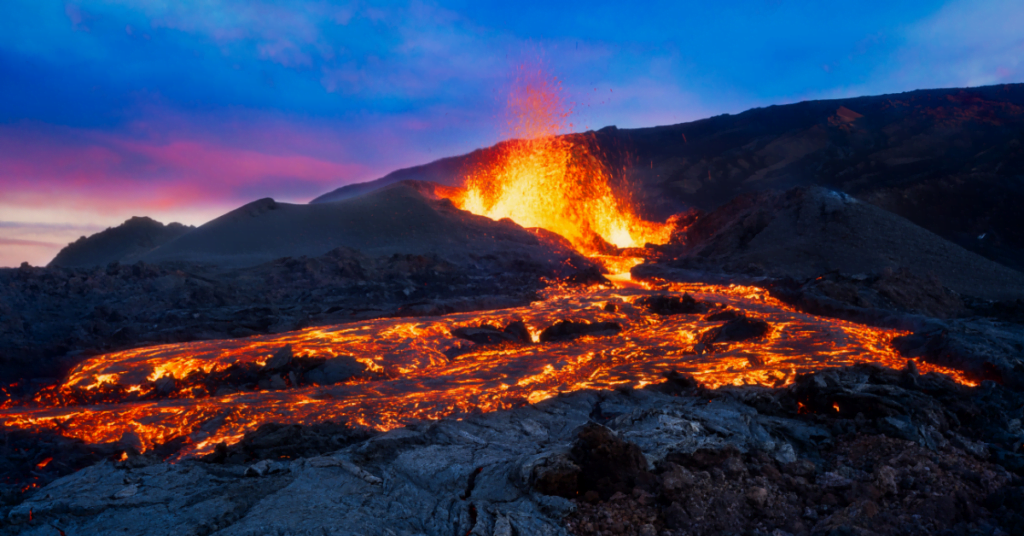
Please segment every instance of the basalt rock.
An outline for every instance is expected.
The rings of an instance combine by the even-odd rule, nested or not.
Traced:
[[[906,534],[909,526],[928,533],[965,532],[982,526],[1012,534],[1020,522],[1019,501],[1023,470],[1010,463],[1022,440],[1019,413],[1024,404],[1020,394],[994,384],[969,389],[938,375],[861,366],[803,376],[787,389],[739,387],[708,390],[690,384],[680,389],[651,388],[610,392],[579,392],[512,410],[419,424],[377,435],[338,425],[265,426],[233,446],[219,447],[207,461],[100,463],[52,482],[17,504],[4,507],[2,534],[52,534],[54,525],[69,534],[374,534],[546,534],[561,535],[712,534],[749,532],[804,534],[857,533]],[[886,418],[906,423],[902,430],[882,423]],[[915,429],[911,440],[899,435]]]
[[[762,338],[772,329],[769,324],[762,320],[748,318],[744,316],[738,316],[719,326],[708,330],[699,336],[699,342],[707,345],[718,343],[736,342]]]
[[[510,322],[503,330],[503,332],[512,336],[520,342],[531,343],[532,339],[531,335],[526,325],[522,320]]]
[[[520,339],[514,335],[501,330],[499,328],[487,325],[476,327],[465,327],[452,330],[452,335],[479,344],[496,344],[506,342],[518,341]]]
[[[912,358],[920,358],[933,363],[962,370],[979,380],[994,380],[1017,389],[1024,389],[1024,331],[1018,326],[978,318],[972,319],[960,319],[943,324],[929,326],[910,335],[898,337],[892,343],[902,355]]]
[[[477,344],[485,345],[507,343],[532,343],[532,338],[528,329],[523,321],[512,321],[503,330],[491,325],[482,325],[474,327],[463,327],[452,330],[452,335],[461,339],[467,340]]]
[[[743,317],[742,313],[733,309],[724,309],[711,313],[704,317],[705,321],[713,322],[722,321],[728,321]]]
[[[264,370],[271,371],[277,370],[285,367],[291,363],[293,355],[291,346],[287,345],[274,353],[272,357],[267,360],[263,366]]]
[[[340,383],[364,374],[367,370],[366,365],[350,356],[339,356],[328,360],[323,364],[311,370],[304,375],[304,379],[309,383],[320,385],[330,385]]]
[[[327,422],[308,426],[273,424],[263,425],[253,432],[246,434],[242,441],[230,446],[219,444],[213,453],[201,458],[206,462],[218,464],[243,464],[256,460],[310,458],[333,452],[352,444],[364,441],[379,434],[371,429]]]
[[[585,335],[596,336],[604,336],[615,335],[621,332],[622,328],[620,324],[616,322],[598,322],[592,323],[568,321],[560,321],[542,331],[539,337],[540,342],[568,341]]]
[[[621,439],[611,430],[606,427],[595,424],[588,424],[581,429],[573,445],[571,453],[574,462],[580,467],[578,496],[594,490],[605,500],[617,492],[631,492],[638,479],[647,473],[647,462],[639,446]]]
[[[693,314],[706,313],[710,307],[705,303],[696,300],[688,294],[684,294],[682,297],[674,296],[659,295],[647,296],[637,301],[637,304],[645,307],[652,312],[659,315]]]

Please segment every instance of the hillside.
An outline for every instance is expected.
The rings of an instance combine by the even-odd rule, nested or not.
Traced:
[[[128,261],[148,252],[190,231],[195,228],[177,223],[163,224],[148,217],[133,217],[117,227],[112,227],[88,237],[82,237],[62,249],[48,265],[70,268],[79,267],[100,266],[117,261]]]
[[[754,109],[735,115],[723,115],[683,124],[636,129],[605,128],[593,134],[616,169],[627,169],[623,178],[635,187],[650,217],[662,218],[691,206],[710,211],[742,193],[816,185],[840,191],[901,216],[969,250],[1019,270],[1024,269],[1024,214],[1017,208],[1024,205],[1024,84],[1014,84],[964,89],[931,89],[888,95],[805,102]],[[428,180],[451,186],[459,184],[466,169],[494,155],[494,146],[465,155],[395,172],[377,181],[344,187],[314,200],[315,204],[409,178]]]

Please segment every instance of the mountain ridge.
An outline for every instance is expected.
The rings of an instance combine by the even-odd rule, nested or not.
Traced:
[[[892,94],[811,101],[755,108],[736,114],[725,114],[680,124],[630,129],[606,128],[572,136],[594,136],[612,169],[624,170],[616,180],[633,188],[646,216],[657,220],[692,207],[710,211],[739,195],[771,189],[784,190],[798,186],[820,186],[845,193],[906,218],[964,248],[1018,270],[1024,270],[1024,214],[1015,207],[1024,206],[1024,83],[967,88],[926,89]],[[467,170],[495,155],[502,143],[468,153],[396,171],[374,181],[345,186],[310,201],[320,203],[409,179],[429,180],[447,186],[458,186]]]

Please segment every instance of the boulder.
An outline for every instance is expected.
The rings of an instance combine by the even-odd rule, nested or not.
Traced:
[[[770,326],[767,322],[757,319],[751,319],[744,316],[740,316],[728,321],[721,326],[710,329],[700,335],[700,342],[706,344],[729,342],[736,342],[761,338],[765,336],[770,330]]]
[[[659,315],[696,314],[707,312],[709,308],[706,303],[697,301],[690,294],[685,294],[681,297],[677,296],[656,295],[640,298],[636,303]]]
[[[309,382],[320,385],[330,385],[343,382],[360,375],[366,372],[367,366],[350,356],[340,356],[328,360],[322,365],[313,369],[305,374],[305,379]]]
[[[542,331],[539,337],[540,342],[551,342],[572,340],[585,335],[596,336],[606,336],[615,335],[621,332],[622,328],[620,324],[616,322],[598,322],[594,323],[567,321],[561,321]]]

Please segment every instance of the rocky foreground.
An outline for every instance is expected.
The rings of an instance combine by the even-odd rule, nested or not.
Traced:
[[[206,459],[167,464],[152,456],[133,456],[125,461],[104,461],[51,483],[19,504],[4,506],[1,534],[260,534],[489,535],[560,534],[649,535],[708,534],[1024,534],[1024,433],[1021,428],[1024,396],[990,382],[970,389],[937,375],[919,375],[910,364],[903,372],[864,366],[803,375],[792,387],[774,390],[748,387],[704,390],[683,376],[640,390],[573,393],[514,410],[419,424],[377,435],[340,426],[267,426],[233,447],[221,448]]]

